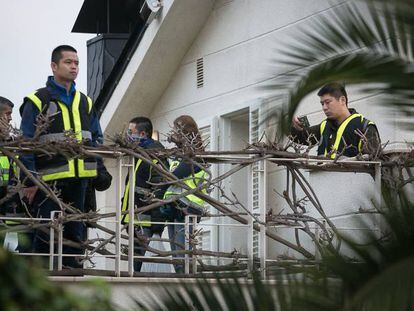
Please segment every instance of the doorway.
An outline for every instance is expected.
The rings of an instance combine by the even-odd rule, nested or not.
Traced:
[[[249,109],[246,108],[230,114],[222,116],[220,120],[220,133],[219,150],[224,151],[236,151],[245,149],[249,143]],[[248,208],[249,196],[249,168],[247,167],[240,170],[224,181],[222,185],[226,195],[234,201],[240,202],[244,207]],[[230,252],[236,249],[245,255],[247,250],[247,241],[248,231],[247,227],[242,227],[220,226],[218,235],[219,239],[219,250],[225,252]],[[219,168],[220,176],[234,167],[232,164],[222,164]],[[222,224],[238,224],[240,223],[228,217],[221,217],[219,221]],[[246,212],[239,206],[228,206],[234,212]]]

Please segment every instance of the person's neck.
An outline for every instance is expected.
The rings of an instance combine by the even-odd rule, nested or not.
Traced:
[[[72,85],[72,81],[62,80],[61,80],[56,77],[54,77],[55,82],[62,86],[66,89],[67,93],[69,93]]]
[[[341,115],[336,121],[337,125],[343,124],[341,123],[344,122],[351,114],[347,108],[346,111],[345,110],[343,114],[341,114]]]

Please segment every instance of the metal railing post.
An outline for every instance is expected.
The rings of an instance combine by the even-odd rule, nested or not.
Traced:
[[[261,223],[259,224],[260,228],[259,237],[260,264],[261,275],[263,279],[266,279],[266,262],[267,256],[266,233],[266,220],[267,198],[267,160],[262,160],[259,165],[260,165],[259,175],[260,185],[259,191],[260,195],[260,204],[259,206],[260,210],[260,214],[259,218]]]
[[[117,157],[117,166],[118,174],[116,199],[116,203],[115,236],[115,276],[120,277],[121,273],[120,265],[121,263],[121,223],[120,221],[122,204],[121,202],[122,180],[122,157]]]
[[[51,211],[50,220],[51,224],[50,228],[49,243],[49,270],[52,271],[53,271],[54,267],[54,231],[53,224],[54,218],[56,211]]]
[[[319,226],[316,226],[315,229],[315,260],[320,260],[320,254],[319,250],[318,245],[320,238],[320,233]]]
[[[55,225],[57,230],[58,238],[57,242],[58,252],[58,259],[57,268],[59,271],[62,270],[62,266],[63,244],[63,224],[61,223],[61,219],[62,211],[51,211],[50,216],[50,220],[51,224],[50,228],[49,251],[49,270],[52,271],[54,270],[55,244]]]
[[[129,176],[129,209],[128,213],[129,217],[128,235],[128,272],[131,277],[134,275],[134,234],[135,212],[134,214],[135,204],[134,200],[135,192],[135,158],[130,156],[130,164],[128,168]]]
[[[382,177],[381,166],[382,166],[380,162],[379,162],[375,164],[375,174],[374,178],[375,182],[375,203],[379,205],[377,206],[380,206],[382,202],[382,194],[381,190],[382,184]]]
[[[253,218],[249,214],[247,217],[248,221],[247,234],[247,249],[248,265],[249,271],[253,272],[254,266],[254,222]],[[254,166],[251,164],[249,167],[250,176],[249,179],[249,185],[250,193],[248,197],[248,208],[250,213],[252,214],[253,212],[253,180]]]
[[[185,219],[185,223],[184,227],[185,231],[185,251],[189,251],[189,242],[190,228],[189,224],[190,220],[190,216],[186,214]],[[185,257],[185,274],[189,274],[190,273],[190,269],[189,254],[186,252]]]
[[[374,201],[377,206],[377,208],[382,209],[382,173],[381,166],[382,168],[381,162],[379,162],[375,164],[375,173],[374,177],[375,187]],[[381,214],[376,216],[377,220],[375,223],[376,223],[379,230],[379,235],[381,235],[383,229],[384,231],[386,227],[384,219]]]
[[[56,211],[55,215],[57,215],[58,223],[57,229],[58,237],[58,271],[60,271],[62,270],[63,254],[63,225],[61,221],[60,221],[62,214],[62,212],[60,211]]]
[[[193,253],[192,260],[192,265],[193,269],[192,270],[192,274],[196,274],[197,272],[197,256],[194,254]],[[195,215],[189,217],[192,221],[192,230],[191,230],[193,233],[196,232],[197,218],[197,216],[193,216]],[[196,245],[194,242],[193,250],[195,251],[196,249]]]

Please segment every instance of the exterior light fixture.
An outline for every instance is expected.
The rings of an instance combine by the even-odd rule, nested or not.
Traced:
[[[142,18],[147,21],[145,23],[150,24],[154,18],[155,18],[162,7],[163,5],[161,0],[145,0],[140,10],[140,14]]]

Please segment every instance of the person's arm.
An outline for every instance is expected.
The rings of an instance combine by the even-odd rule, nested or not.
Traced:
[[[103,143],[103,136],[99,120],[95,110],[94,107],[92,107],[90,119],[90,126],[92,138],[92,145],[95,146],[96,146]]]
[[[39,113],[38,109],[34,105],[29,99],[25,99],[22,113],[21,128],[22,134],[24,138],[29,139],[33,138],[36,130],[37,117]],[[23,195],[28,199],[29,205],[32,201],[37,191],[38,187],[33,184],[33,182],[26,178],[26,176],[22,170],[20,172],[20,180],[25,182],[26,188],[23,189]],[[19,158],[23,165],[31,172],[36,176],[35,158],[34,154],[22,154]]]
[[[174,175],[179,179],[183,179],[188,177],[201,171],[201,169],[200,167],[184,161],[181,161],[180,163],[172,173]]]
[[[103,162],[103,161],[102,157],[98,157],[96,158],[97,166],[97,176],[91,180],[89,184],[93,186],[94,190],[100,191],[104,191],[108,189],[111,185],[112,180],[112,176],[110,174],[107,170]]]
[[[201,171],[201,168],[190,163],[183,161],[180,162],[180,163],[175,169],[172,173],[173,175],[179,179],[184,179],[188,177]],[[161,187],[160,188],[160,192],[163,193],[168,189],[169,185],[165,185]]]
[[[146,182],[150,180],[150,164],[147,163],[143,161],[140,165],[136,173],[135,178],[135,185],[139,187],[146,188],[151,188],[151,185]],[[136,157],[135,162],[135,164],[138,160]]]
[[[300,129],[296,128],[293,126],[291,127],[291,131],[290,133],[294,142],[305,145],[314,145],[318,143],[320,139],[320,125],[316,125],[306,128]]]
[[[23,138],[27,139],[31,139],[35,136],[37,118],[39,111],[30,100],[26,99],[24,103],[22,114],[21,125],[20,130],[21,128]],[[27,169],[33,172],[36,171],[34,158],[35,160],[34,154],[24,154],[20,156],[20,159]]]
[[[372,124],[370,126],[369,124],[365,133],[365,138],[363,138],[363,142],[362,151],[363,154],[369,154],[373,156],[376,156],[379,151],[381,146],[381,142],[379,134],[376,126]]]

